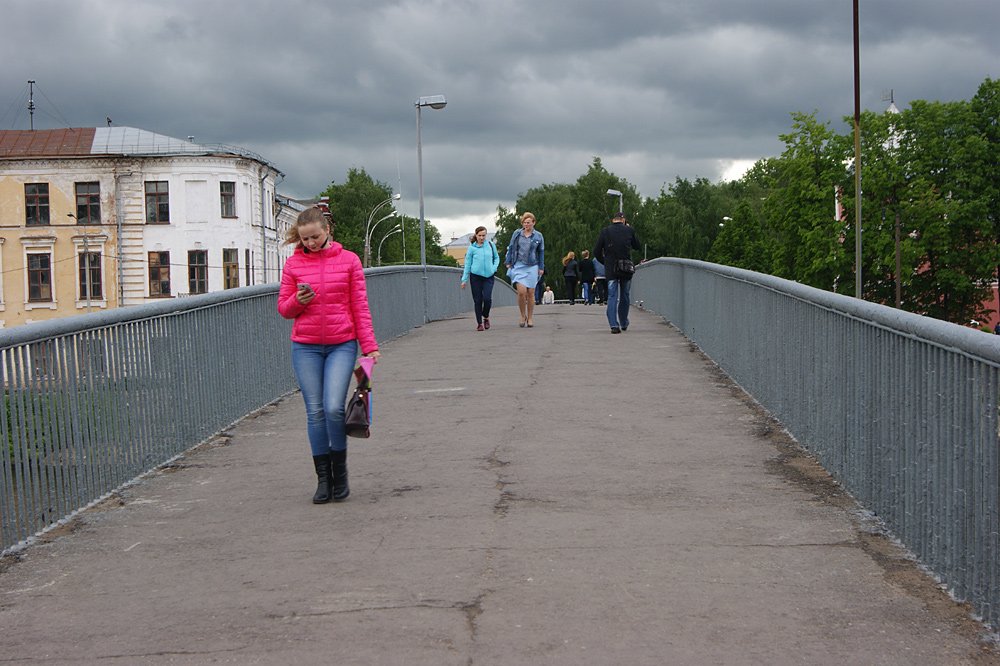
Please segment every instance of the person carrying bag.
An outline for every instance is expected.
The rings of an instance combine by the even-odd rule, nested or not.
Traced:
[[[595,245],[593,254],[595,259],[605,266],[607,281],[607,317],[612,334],[617,334],[627,330],[629,325],[630,283],[635,270],[634,264],[631,259],[631,251],[641,249],[634,230],[626,223],[624,214],[620,212],[615,214],[611,224],[603,228]]]

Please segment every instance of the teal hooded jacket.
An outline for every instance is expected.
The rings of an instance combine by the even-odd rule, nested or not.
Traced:
[[[493,242],[488,240],[481,247],[474,242],[470,244],[467,250],[464,263],[464,270],[461,283],[467,283],[471,273],[488,278],[494,275],[499,265],[499,255]]]

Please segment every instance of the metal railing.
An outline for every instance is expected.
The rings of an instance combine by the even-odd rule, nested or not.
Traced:
[[[1000,481],[998,415],[1000,392],[1000,337],[748,271],[683,259],[657,259],[642,265],[635,275],[631,297],[676,326],[786,427],[865,508],[873,512],[961,600],[968,600],[989,625],[1000,627]]]
[[[24,546],[37,534],[69,518],[145,473],[216,435],[238,420],[297,388],[290,361],[290,322],[276,314],[276,283],[230,290],[38,323],[0,331],[0,363],[5,400],[0,415],[0,555]],[[470,292],[458,289],[460,270],[434,267],[388,267],[365,272],[377,339],[384,341],[403,334],[415,326],[472,309]],[[498,306],[515,304],[517,298],[510,287],[498,281],[493,300]]]

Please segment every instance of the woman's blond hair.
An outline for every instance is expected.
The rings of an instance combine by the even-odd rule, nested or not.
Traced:
[[[537,222],[537,219],[533,213],[526,211],[520,216],[520,220],[523,224],[523,221],[529,217]]]
[[[567,255],[562,259],[562,263],[565,267],[569,262],[569,261],[575,259],[575,254],[573,251],[569,251]]]
[[[294,225],[289,228],[285,235],[284,244],[295,244],[299,247],[303,247],[299,233],[299,227],[318,222],[329,232],[331,231],[331,223],[322,209],[314,206],[302,211],[298,216]]]

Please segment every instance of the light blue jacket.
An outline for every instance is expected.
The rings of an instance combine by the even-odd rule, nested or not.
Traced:
[[[537,229],[533,231],[531,236],[529,236],[531,246],[526,257],[519,257],[519,250],[518,235],[524,232],[518,228],[514,233],[508,246],[505,259],[505,265],[515,266],[519,261],[528,266],[537,265],[540,269],[544,269],[544,237]]]
[[[462,278],[463,284],[468,282],[470,273],[486,278],[491,277],[495,274],[499,264],[499,255],[493,242],[488,240],[482,246],[474,242],[470,244],[467,250],[464,263],[464,270]]]

